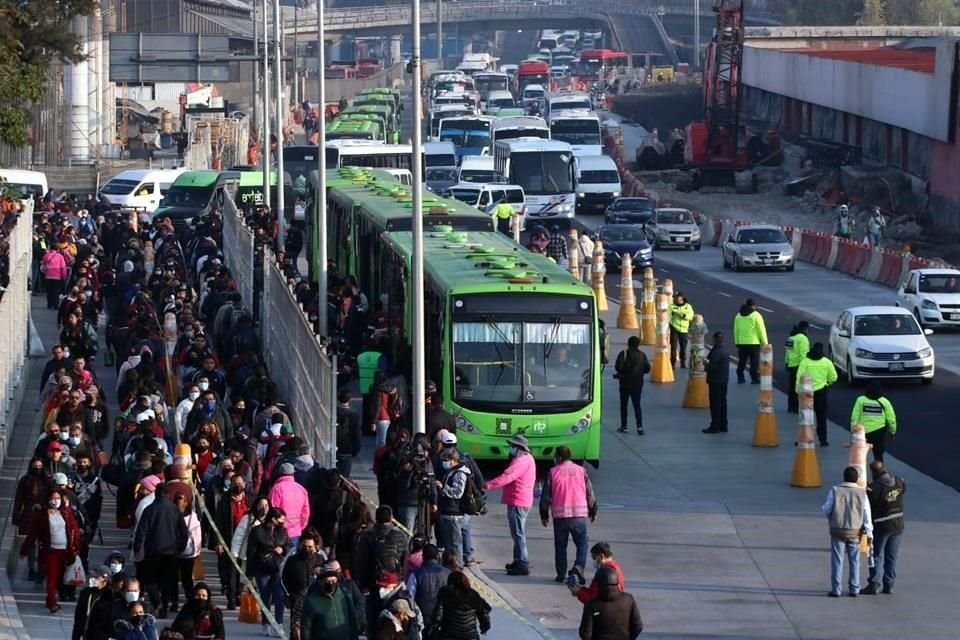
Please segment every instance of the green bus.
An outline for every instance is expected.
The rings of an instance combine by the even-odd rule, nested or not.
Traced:
[[[378,239],[385,232],[410,230],[412,226],[412,195],[409,187],[399,184],[393,176],[384,172],[372,172],[365,182],[358,181],[328,189],[327,206],[327,241],[328,255],[347,273],[355,275],[365,291],[370,291],[370,285],[375,284],[372,276],[380,248]],[[425,193],[421,205],[425,229],[448,227],[455,230],[484,231],[494,230],[494,222],[491,216],[459,201]]]
[[[352,106],[356,108],[367,106],[380,106],[386,109],[385,115],[389,126],[398,131],[400,127],[400,115],[398,106],[393,96],[388,94],[371,93],[357,95],[353,101]]]
[[[264,201],[263,194],[263,171],[244,171],[239,173],[239,179],[234,201],[239,211],[244,213],[250,207],[262,206]],[[290,173],[284,172],[284,212],[287,223],[302,222],[296,220],[296,195]],[[270,171],[270,207],[275,209],[277,202],[277,171]]]
[[[154,218],[169,217],[175,228],[179,230],[192,223],[193,219],[208,216],[212,209],[222,207],[225,195],[224,188],[229,181],[238,181],[244,172],[205,170],[191,170],[184,172],[178,176],[164,195],[153,214]]]
[[[326,127],[326,140],[347,139],[378,141],[385,142],[385,134],[380,124],[373,120],[369,120],[359,117],[338,118]]]
[[[602,409],[600,337],[594,293],[591,288],[545,257],[529,252],[497,232],[465,232],[439,230],[425,232],[423,252],[425,289],[425,360],[427,376],[436,381],[446,401],[446,408],[455,414],[459,449],[478,459],[506,459],[509,451],[508,438],[519,433],[525,434],[536,459],[551,460],[560,444],[571,448],[574,458],[599,466]],[[369,251],[375,263],[375,286],[367,288],[383,300],[395,348],[394,361],[401,365],[409,362],[412,309],[409,292],[411,274],[412,238],[411,232],[385,232],[379,240],[379,251]]]

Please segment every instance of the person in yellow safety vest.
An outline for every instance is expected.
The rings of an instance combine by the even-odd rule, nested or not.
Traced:
[[[892,405],[888,399],[883,396],[879,382],[872,381],[863,395],[859,396],[855,402],[850,419],[851,428],[856,424],[863,425],[867,442],[871,444],[874,460],[882,463],[884,454],[887,435],[894,439],[897,431],[896,416]]]
[[[753,384],[760,384],[759,367],[759,359],[761,346],[767,343],[767,334],[763,318],[757,310],[753,299],[747,299],[734,320],[734,342],[738,350],[738,364],[736,372],[739,385],[745,382],[744,371],[749,360],[751,380]]]
[[[496,222],[497,227],[500,232],[504,234],[512,237],[512,219],[516,214],[512,205],[505,200],[501,200],[494,207],[490,213]]]
[[[694,310],[681,292],[677,291],[674,295],[673,301],[669,308],[670,315],[671,361],[672,366],[676,367],[678,361],[681,368],[686,368],[686,354],[688,338],[688,334],[690,323],[694,316]]]
[[[796,414],[799,412],[798,396],[796,391],[797,379],[797,369],[810,350],[810,345],[807,333],[810,324],[806,321],[801,321],[793,327],[790,335],[785,344],[785,362],[789,378],[788,389],[788,412]]]
[[[838,378],[835,367],[830,359],[824,356],[824,346],[819,342],[814,344],[807,356],[803,360],[798,368],[797,375],[797,381],[795,389],[798,392],[802,390],[803,375],[810,375],[814,394],[813,400],[816,423],[817,436],[821,447],[829,446],[826,427],[827,415],[827,390]]]

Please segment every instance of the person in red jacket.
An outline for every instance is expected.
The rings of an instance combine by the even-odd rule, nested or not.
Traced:
[[[20,558],[26,558],[32,545],[39,544],[38,570],[47,576],[47,588],[46,605],[52,614],[61,608],[58,602],[58,592],[61,588],[65,567],[72,563],[79,553],[81,538],[81,531],[69,507],[64,504],[61,493],[56,488],[49,492],[46,508],[34,512],[30,531],[20,547]]]
[[[598,583],[597,576],[601,567],[609,567],[616,572],[618,579],[618,590],[623,592],[625,588],[625,578],[620,566],[614,558],[609,544],[605,542],[594,544],[590,551],[596,572],[589,586],[582,586],[578,584],[567,584],[570,591],[581,603],[585,604],[599,595],[600,587]]]

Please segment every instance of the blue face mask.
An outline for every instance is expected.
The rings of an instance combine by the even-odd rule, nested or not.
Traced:
[[[216,401],[214,400],[208,400],[204,402],[204,406],[205,410],[209,412],[213,412],[216,408]]]
[[[442,467],[446,470],[450,470],[453,466],[453,462],[448,460],[444,460],[446,461],[442,461]]]

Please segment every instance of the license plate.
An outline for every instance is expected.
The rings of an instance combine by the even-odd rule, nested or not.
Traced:
[[[684,239],[681,237],[671,237],[671,241],[674,243],[679,243],[683,242]]]
[[[891,371],[903,371],[904,369],[904,363],[890,363],[887,368]]]
[[[952,320],[960,320],[960,314],[949,314],[949,319]]]
[[[776,264],[776,260],[774,259],[765,259],[761,262],[766,265],[772,265]]]

